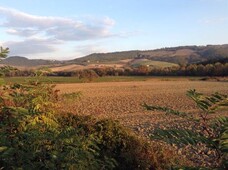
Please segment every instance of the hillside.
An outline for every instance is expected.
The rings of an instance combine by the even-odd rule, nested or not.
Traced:
[[[8,65],[20,68],[29,67],[33,67],[46,66],[51,67],[55,70],[67,70],[71,69],[76,70],[84,68],[109,67],[136,67],[140,65],[148,65],[154,67],[171,67],[177,64],[182,64],[201,63],[203,64],[219,62],[226,63],[228,59],[228,45],[209,45],[205,46],[184,46],[152,50],[140,51],[139,50],[118,52],[106,53],[96,53],[83,57],[72,60],[64,61],[49,60],[35,59],[28,59],[24,57],[15,56],[7,58],[0,62],[0,65]]]
[[[147,59],[155,61],[162,61],[174,63],[179,64],[188,64],[193,63],[204,62],[208,60],[215,60],[224,58],[228,58],[228,45],[209,45],[205,46],[185,46],[168,48],[164,48],[155,50],[139,51],[126,51],[122,52],[104,53],[97,53],[91,54],[87,56],[73,60],[71,62],[79,64],[86,63],[92,63],[113,62],[126,59]]]
[[[58,64],[62,63],[59,61],[53,60],[55,61],[50,60],[34,59],[28,59],[24,57],[16,56],[11,56],[13,57],[9,57],[1,61],[0,64],[4,65],[8,65],[18,67],[32,67],[41,66],[50,65]]]
[[[168,62],[160,61],[154,61],[146,59],[136,59],[132,60],[129,64],[131,67],[135,67],[135,68],[140,66],[144,66],[143,65],[145,66],[156,67],[164,68],[165,67],[169,67],[178,66],[177,64]]]
[[[122,60],[129,59],[133,59],[138,55],[139,51],[125,51],[121,52],[105,53],[97,53],[91,54],[87,56],[73,60],[70,62],[83,63],[87,63],[85,62],[93,63],[102,62],[100,63],[106,62],[110,62]]]

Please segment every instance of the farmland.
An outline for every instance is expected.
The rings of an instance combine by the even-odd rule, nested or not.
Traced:
[[[170,107],[174,109],[179,109],[183,111],[194,111],[196,108],[193,103],[185,94],[188,89],[196,89],[201,92],[208,93],[217,92],[215,91],[228,93],[227,82],[214,82],[192,81],[187,80],[175,81],[164,81],[153,79],[155,80],[128,82],[112,82],[77,84],[59,84],[55,87],[60,90],[60,93],[64,93],[81,92],[81,96],[80,99],[67,104],[67,107],[62,108],[70,112],[76,112],[79,114],[113,118],[121,121],[125,125],[137,129],[143,128],[142,131],[147,133],[155,124],[166,124],[173,121],[169,117],[157,112],[148,112],[141,106],[144,102],[153,104],[154,105],[158,105]]]
[[[227,82],[214,82],[192,81],[185,79],[173,81],[171,80],[167,81],[165,80],[153,79],[153,80],[129,82],[109,82],[97,83],[75,84],[59,84],[55,87],[60,90],[60,93],[82,92],[80,98],[74,101],[69,101],[66,103],[62,103],[61,108],[62,110],[82,115],[91,115],[97,118],[106,118],[118,120],[123,125],[131,129],[140,136],[147,138],[154,128],[161,127],[159,128],[170,127],[187,127],[189,128],[194,125],[181,118],[155,111],[147,111],[141,106],[144,102],[155,105],[164,106],[188,112],[197,112],[195,104],[185,95],[187,90],[191,89],[195,89],[206,94],[215,92],[228,93]],[[215,163],[213,160],[214,156],[207,157],[203,157],[202,154],[192,154],[198,151],[186,150],[180,150],[181,154],[185,155],[194,161],[199,159],[203,161],[196,161],[196,165],[202,165]],[[202,148],[200,152],[204,152]],[[226,114],[224,112],[220,114]]]

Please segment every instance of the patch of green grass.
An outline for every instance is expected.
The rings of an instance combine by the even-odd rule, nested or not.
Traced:
[[[107,77],[102,77],[95,79],[94,78],[94,82],[122,82],[137,81],[145,81],[151,78],[148,76],[105,76]]]
[[[131,65],[134,67],[138,67],[142,65],[148,65],[152,67],[160,67],[165,68],[163,67],[168,67],[179,66],[176,64],[167,62],[159,61],[145,60],[141,61],[143,60],[140,60],[135,62]]]
[[[39,77],[38,80],[42,82],[49,83],[57,84],[70,83],[75,83],[94,82],[123,82],[142,81],[154,80],[167,81],[180,81],[187,80],[196,81],[201,80],[199,79],[203,77],[185,77],[159,76],[107,76],[103,77],[100,77],[92,79],[92,81],[89,81],[85,79],[80,79],[76,77]],[[27,83],[30,81],[35,81],[38,79],[35,77],[8,77],[0,79],[0,84],[18,83],[22,84]]]
[[[6,77],[8,78],[4,78],[4,79],[7,84],[10,83],[22,83],[22,84],[30,81],[34,81],[38,80],[42,82],[49,83],[57,83],[55,84],[62,83],[80,83],[81,81],[81,80],[75,77],[37,77],[39,78],[35,77]]]
[[[90,82],[120,82],[137,81],[145,81],[149,79],[150,79],[150,77],[144,76],[106,76],[108,77],[103,77],[95,78]],[[80,79],[76,77],[38,77],[39,81],[47,83],[61,84],[62,83],[81,83],[85,82],[85,79]],[[5,83],[9,84],[10,83],[22,83],[22,84],[30,81],[34,81],[38,79],[35,77],[6,77],[8,78],[4,78]],[[88,82],[87,80],[86,82]]]
[[[3,78],[0,78],[0,85],[3,85],[5,82]]]

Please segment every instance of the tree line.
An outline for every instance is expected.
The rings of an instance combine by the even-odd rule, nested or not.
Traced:
[[[218,62],[214,64],[205,64],[207,65],[199,64],[193,64],[180,66],[160,68],[158,67],[154,67],[140,66],[136,68],[127,67],[125,68],[97,68],[81,70],[73,71],[65,71],[51,72],[50,69],[28,70],[20,70],[16,68],[9,66],[0,67],[0,76],[10,77],[23,76],[33,76],[39,73],[39,74],[43,74],[45,76],[58,76],[69,77],[88,78],[90,79],[98,77],[109,76],[228,76],[228,63],[222,63]]]

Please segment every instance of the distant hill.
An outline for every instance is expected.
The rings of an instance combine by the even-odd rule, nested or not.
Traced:
[[[227,63],[228,59],[228,44],[224,45],[218,45],[196,46],[184,46],[151,50],[141,51],[137,50],[129,51],[118,52],[104,53],[96,53],[72,60],[66,61],[47,60],[37,59],[28,59],[24,57],[17,56],[9,57],[0,62],[0,65],[8,65],[18,67],[37,67],[41,66],[56,67],[64,67],[70,66],[76,69],[82,68],[101,67],[136,67],[140,65],[144,65],[158,67],[168,67],[174,66],[177,64],[189,64],[193,63],[202,64],[213,63],[218,62]]]
[[[50,60],[34,59],[28,59],[24,57],[16,56],[11,56],[13,57],[9,57],[1,61],[0,64],[4,65],[8,65],[18,67],[30,67],[43,66],[48,65],[58,64],[62,63],[59,61],[53,60],[55,61]]]
[[[148,59],[154,61],[161,61],[178,64],[187,64],[194,63],[205,62],[208,60],[215,60],[219,59],[228,58],[228,45],[208,45],[206,46],[184,46],[168,48],[164,48],[155,50],[139,51],[126,51],[122,52],[104,53],[97,53],[91,54],[87,56],[73,60],[71,62],[79,64],[86,63],[110,62],[121,60],[130,59]]]
[[[89,62],[91,63],[102,62],[100,63],[105,62],[109,62],[122,60],[129,59],[133,59],[137,56],[140,51],[125,51],[121,52],[105,53],[97,53],[91,54],[87,56],[75,59],[76,60],[71,60],[71,62],[80,63],[84,63]]]

